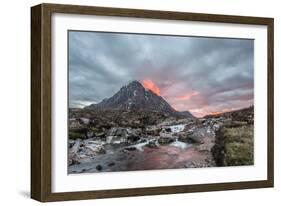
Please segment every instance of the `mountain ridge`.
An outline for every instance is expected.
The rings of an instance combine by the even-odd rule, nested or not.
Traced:
[[[174,109],[163,97],[158,95],[151,90],[145,89],[141,83],[135,80],[130,82],[126,85],[122,87],[119,91],[115,93],[112,97],[103,99],[101,102],[84,107],[84,109],[93,110],[126,110],[135,111],[133,110],[142,111],[154,111],[163,113],[175,116],[195,118],[189,111],[180,112]]]

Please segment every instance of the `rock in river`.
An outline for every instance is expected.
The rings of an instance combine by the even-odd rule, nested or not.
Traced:
[[[100,165],[97,165],[96,168],[99,172],[100,171],[104,168]]]
[[[198,135],[197,135],[192,132],[188,132],[188,131],[186,132],[180,132],[178,135],[178,139],[179,141],[188,143],[193,144],[200,144],[204,143],[203,140],[203,138]]]
[[[157,141],[152,141],[148,142],[148,144],[144,145],[149,148],[154,148],[152,149],[156,148],[160,148],[159,147],[156,142]]]
[[[171,134],[164,133],[160,133],[160,138],[158,139],[158,143],[161,144],[169,144],[175,141],[175,140]]]

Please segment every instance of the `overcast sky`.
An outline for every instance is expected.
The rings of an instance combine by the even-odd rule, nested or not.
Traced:
[[[227,111],[240,108],[247,107],[253,104],[253,96],[254,78],[253,76],[254,40],[213,38],[169,36],[125,34],[115,33],[85,32],[69,31],[69,101],[70,107],[82,107],[94,103],[99,103],[102,99],[110,97],[124,85],[132,80],[139,80],[143,85],[152,89],[163,97],[171,106],[180,111],[188,110],[196,116],[201,116],[212,113]]]

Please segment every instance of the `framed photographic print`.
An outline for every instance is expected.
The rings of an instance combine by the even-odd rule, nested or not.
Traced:
[[[31,118],[31,197],[42,202],[68,200],[196,192],[273,187],[274,172],[273,157],[274,152],[273,133],[273,18],[268,18],[144,10],[84,6],[48,4],[41,4],[31,8]]]

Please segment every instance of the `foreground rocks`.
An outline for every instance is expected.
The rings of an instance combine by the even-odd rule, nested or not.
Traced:
[[[147,161],[151,161],[147,152],[151,153],[151,158],[164,158],[166,161],[171,162],[175,161],[175,155],[170,152],[178,149],[178,155],[183,155],[186,149],[188,151],[191,144],[193,148],[192,154],[196,154],[196,157],[192,160],[195,165],[199,161],[201,165],[208,166],[214,166],[213,162],[206,162],[203,164],[205,156],[210,156],[207,158],[212,158],[211,154],[201,153],[201,149],[196,149],[199,144],[204,144],[204,140],[200,137],[201,133],[206,133],[207,129],[205,127],[196,131],[191,131],[190,127],[191,123],[195,127],[200,127],[192,120],[173,119],[169,118],[155,125],[148,125],[141,129],[140,128],[122,127],[118,126],[107,129],[103,128],[97,131],[87,128],[94,134],[89,138],[79,138],[69,140],[69,164],[72,168],[70,172],[89,172],[108,171],[131,170],[134,168],[140,168],[136,164],[145,166],[144,159]],[[186,161],[194,157],[184,156],[181,157],[182,161],[177,163],[177,166],[169,166],[164,163],[155,163],[155,168],[164,166],[168,168],[172,167],[181,168],[186,167]],[[205,137],[214,139],[214,136],[210,135]],[[135,161],[126,166],[125,165],[133,160]],[[212,147],[212,145],[208,143],[207,147]],[[169,157],[165,154],[171,153]],[[152,162],[149,167],[153,167]],[[200,160],[195,159],[200,157]]]
[[[252,120],[253,116],[251,112],[242,112],[211,116],[199,119],[170,117],[156,112],[106,111],[89,111],[79,110],[77,111],[70,111],[71,126],[69,130],[69,148],[68,152],[69,168],[70,173],[109,171],[123,171],[151,169],[207,167],[252,164],[253,156],[253,124]],[[244,131],[243,135],[240,131]]]

